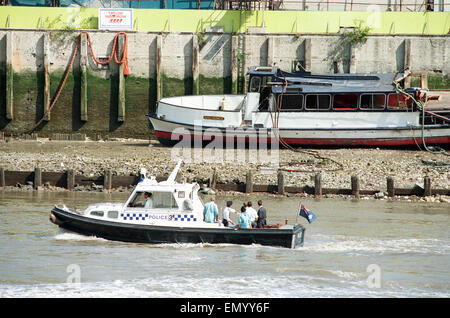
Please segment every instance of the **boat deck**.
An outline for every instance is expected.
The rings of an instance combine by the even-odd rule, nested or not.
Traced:
[[[439,96],[439,100],[432,100],[428,101],[426,109],[431,110],[450,110],[450,90],[430,90],[430,96]]]

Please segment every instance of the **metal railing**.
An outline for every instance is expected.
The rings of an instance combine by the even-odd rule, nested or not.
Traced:
[[[382,1],[346,0],[336,1],[330,0],[313,1],[305,0],[216,0],[217,4],[217,8],[228,10],[289,10],[312,11],[405,11],[409,12],[428,11],[444,11],[450,7],[450,2],[445,5],[448,0],[431,1],[427,0],[418,1],[410,0],[403,1],[401,0],[386,0]]]
[[[148,8],[173,9],[208,9],[231,10],[289,10],[312,11],[404,11],[408,12],[429,11],[439,11],[441,12],[450,10],[450,0],[380,0],[376,1],[364,0],[317,0],[313,1],[305,0],[189,0],[136,0],[132,1],[126,0],[105,0],[101,1],[79,0],[46,0],[47,6],[54,7],[67,6],[68,4],[77,5],[84,7],[107,7]],[[28,1],[0,0],[0,5],[13,5],[23,3]]]

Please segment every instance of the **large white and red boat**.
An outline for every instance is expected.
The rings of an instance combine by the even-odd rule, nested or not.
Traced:
[[[248,93],[240,95],[195,95],[163,98],[158,103],[156,112],[147,115],[160,142],[167,145],[173,145],[186,138],[207,142],[213,140],[226,142],[243,140],[276,141],[285,145],[310,146],[388,146],[432,144],[450,145],[450,109],[432,110],[424,106],[425,102],[438,99],[426,90],[419,88],[408,88],[403,90],[399,84],[406,74],[341,74],[317,75],[306,72],[287,73],[276,67],[250,67],[248,71],[249,78]]]

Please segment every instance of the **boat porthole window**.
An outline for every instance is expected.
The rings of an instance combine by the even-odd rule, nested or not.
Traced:
[[[104,212],[102,211],[92,211],[91,210],[90,215],[95,216],[103,217],[104,216]]]
[[[306,96],[305,105],[305,109],[310,110],[327,110],[330,108],[331,96],[328,94],[309,94],[307,95]]]
[[[412,99],[402,94],[398,94],[394,93],[388,95],[388,101],[387,105],[388,109],[402,109],[411,108],[412,106]]]
[[[114,219],[118,218],[118,211],[108,211],[108,215],[107,213],[108,218],[114,218]]]
[[[385,107],[386,103],[386,99],[385,94],[361,94],[360,101],[360,109],[371,110],[383,110]]]
[[[358,103],[358,94],[350,93],[339,93],[333,95],[333,109],[338,110],[353,110],[357,109]]]
[[[252,78],[250,84],[250,92],[259,92],[261,80],[261,78],[257,76],[253,77]]]
[[[298,111],[302,110],[303,106],[303,95],[293,94],[286,94],[279,98],[279,103],[281,107],[281,111]]]

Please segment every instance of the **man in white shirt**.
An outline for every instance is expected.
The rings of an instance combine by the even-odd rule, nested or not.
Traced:
[[[248,201],[246,210],[249,215],[250,215],[251,220],[252,228],[256,227],[257,216],[257,212],[252,206],[252,202]]]
[[[223,218],[222,222],[225,227],[232,225],[235,225],[235,223],[231,220],[230,215],[230,213],[236,213],[236,212],[232,207],[231,209],[232,201],[227,201],[226,206],[223,210]]]
[[[145,197],[144,201],[142,205],[145,208],[152,208],[153,206],[153,202],[151,198],[152,194],[148,192],[145,192],[144,197]]]

